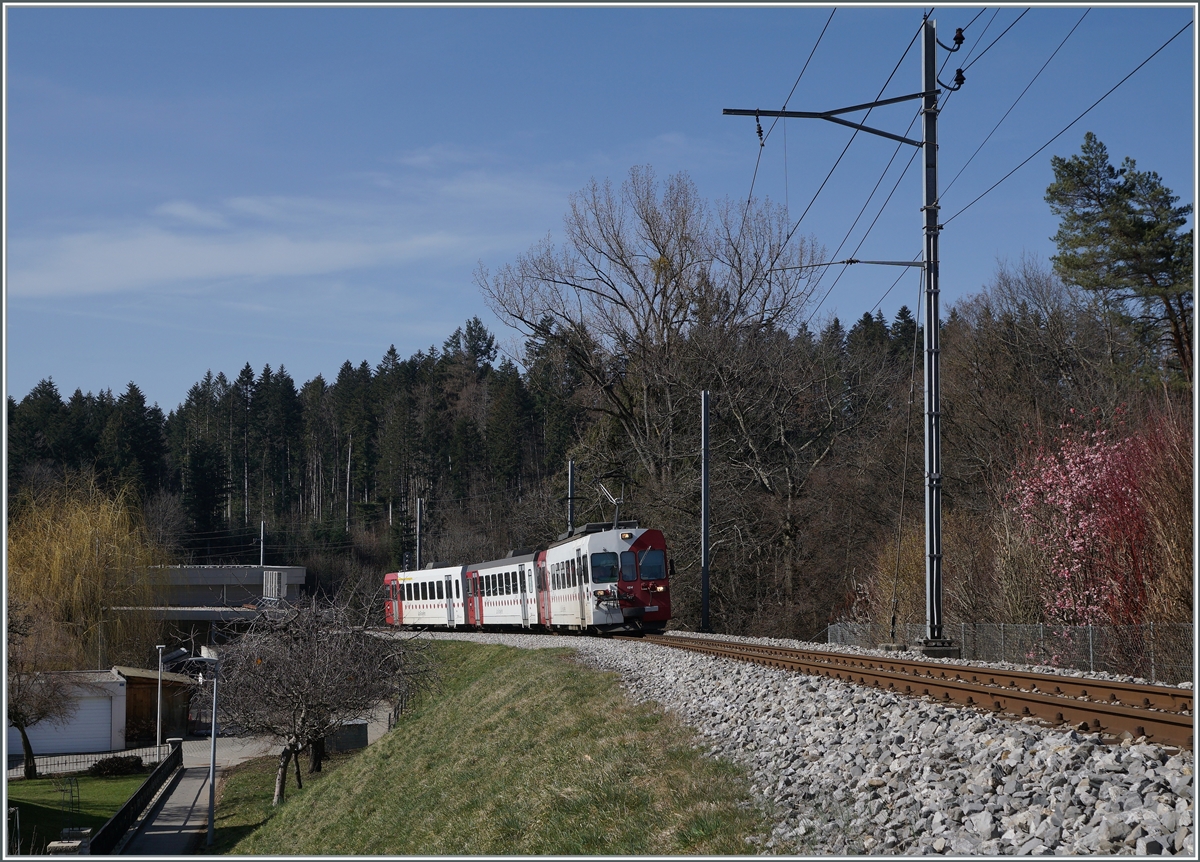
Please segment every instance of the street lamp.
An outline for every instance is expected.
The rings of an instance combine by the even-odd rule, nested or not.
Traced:
[[[199,661],[213,664],[213,692],[212,709],[210,723],[210,733],[211,741],[210,754],[207,846],[212,846],[214,842],[215,792],[215,776],[217,693],[219,677],[219,659],[215,656],[193,657],[192,661]],[[203,674],[201,673],[200,681],[203,685]]]
[[[159,655],[158,678],[157,705],[156,746],[161,747],[162,743],[161,736],[162,712],[162,677],[164,664],[168,664],[188,654],[187,649],[179,648],[164,656],[163,651],[167,645],[155,645]]]

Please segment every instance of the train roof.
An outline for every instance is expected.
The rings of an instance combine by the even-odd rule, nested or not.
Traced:
[[[548,545],[548,548],[558,547],[586,535],[617,530],[629,530],[640,529],[638,521],[633,520],[627,521],[618,521],[615,526],[612,522],[602,522],[588,523],[581,526],[576,526],[574,529],[560,535],[556,541]]]
[[[538,552],[534,549],[521,548],[521,549],[510,550],[509,554],[504,557],[489,561],[469,564],[466,568],[470,570],[477,570],[483,568],[490,568],[501,567],[511,564],[517,564],[533,562]]]

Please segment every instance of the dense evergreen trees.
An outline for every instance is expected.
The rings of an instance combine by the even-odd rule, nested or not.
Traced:
[[[346,361],[331,380],[319,375],[298,387],[283,366],[206,374],[166,416],[131,383],[121,396],[75,392],[66,402],[49,379],[9,406],[9,492],[46,485],[65,472],[94,470],[98,482],[136,489],[158,541],[195,562],[257,562],[259,522],[267,523],[267,561],[306,565],[324,587],[377,585],[385,568],[405,564],[415,549],[415,500],[426,500],[424,560],[482,560],[553,539],[565,526],[566,461],[577,462],[576,522],[612,517],[599,484],[624,497],[623,514],[664,529],[677,565],[673,604],[684,625],[699,620],[699,391],[713,391],[712,614],[725,631],[814,637],[838,615],[923,619],[923,601],[898,601],[896,594],[922,596],[920,538],[922,488],[920,326],[906,307],[889,323],[881,313],[865,314],[847,329],[836,317],[810,330],[805,322],[822,252],[812,239],[787,238],[787,219],[768,205],[708,207],[684,176],[659,184],[648,170],[634,170],[620,190],[594,183],[572,199],[564,248],[542,244],[478,283],[495,312],[526,334],[521,356],[499,358],[495,336],[474,317],[442,342],[405,359],[390,347],[375,365]],[[951,306],[942,325],[947,619],[1037,620],[1038,559],[1006,497],[1034,445],[1051,452],[1065,425],[1127,436],[1147,427],[1175,429],[1154,452],[1189,452],[1190,385],[1180,349],[1164,362],[1169,338],[1148,337],[1131,300],[1176,301],[1148,286],[1120,308],[1081,274],[1081,260],[1066,244],[1055,265],[1072,267],[1066,281],[1035,261],[1001,265],[991,285]],[[1191,484],[1173,491],[1154,542],[1174,571],[1190,570],[1190,527],[1180,508]],[[1134,274],[1103,264],[1128,292]],[[1182,303],[1190,339],[1190,289]]]

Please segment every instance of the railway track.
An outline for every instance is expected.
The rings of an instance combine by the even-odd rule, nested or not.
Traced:
[[[889,657],[865,656],[701,638],[648,635],[631,639],[731,658],[915,696],[923,696],[1020,717],[1031,716],[1052,723],[1067,723],[1086,730],[1116,737],[1125,732],[1159,744],[1193,748],[1194,733],[1192,690],[1129,683]]]

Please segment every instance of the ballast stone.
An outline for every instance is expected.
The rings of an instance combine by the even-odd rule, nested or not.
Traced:
[[[769,838],[752,844],[763,854],[1046,855],[1195,855],[1193,755],[1130,739],[1110,748],[1094,737],[829,680],[639,642],[526,635],[457,633],[443,636],[529,648],[573,646],[584,664],[619,673],[627,693],[636,700],[658,702],[709,739],[708,754],[744,763],[755,791],[776,823]]]

